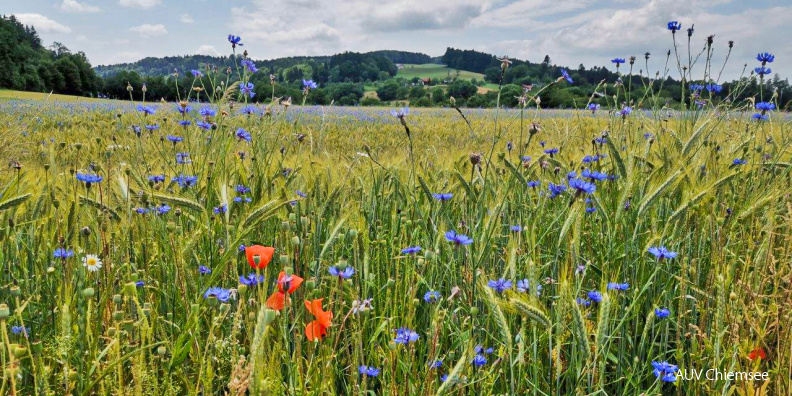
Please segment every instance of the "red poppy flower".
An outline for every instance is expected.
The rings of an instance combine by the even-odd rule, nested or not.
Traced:
[[[766,359],[766,354],[763,348],[760,347],[755,349],[747,355],[750,360],[754,360],[758,358],[762,359]]]
[[[317,319],[306,325],[305,334],[309,341],[321,340],[326,334],[326,329],[332,325],[331,320],[333,315],[332,312],[327,312],[322,309],[322,299],[316,299],[311,301],[305,301],[305,305],[309,312],[317,318]]]
[[[253,245],[245,248],[245,252],[248,262],[251,267],[261,269],[266,268],[272,259],[275,249],[272,247],[267,247],[259,245]]]
[[[271,309],[280,311],[285,308],[287,298],[287,294],[292,294],[300,285],[304,279],[295,275],[287,276],[285,272],[281,271],[278,277],[278,290],[276,291],[267,299],[266,304]]]

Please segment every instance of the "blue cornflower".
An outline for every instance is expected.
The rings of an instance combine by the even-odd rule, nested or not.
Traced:
[[[154,124],[152,125],[146,125],[145,128],[150,131],[158,130],[160,128],[158,124]]]
[[[760,103],[756,103],[755,108],[764,112],[766,111],[770,111],[774,110],[776,107],[775,103],[770,102],[758,102]]]
[[[738,158],[735,158],[732,163],[734,164],[732,165],[744,165],[748,162],[746,160]]]
[[[234,48],[238,45],[239,46],[243,46],[243,44],[241,42],[241,37],[233,35],[234,34],[229,34],[228,37],[228,41],[232,44],[232,48]]]
[[[210,107],[206,106],[204,106],[199,110],[199,114],[204,117],[211,117],[216,116],[217,112],[216,110]]]
[[[302,198],[307,198],[307,194],[299,190],[295,190],[295,194]]]
[[[331,266],[328,270],[331,275],[334,276],[345,279],[349,279],[353,276],[355,272],[354,268],[348,266],[346,267],[342,270],[338,268],[335,266]]]
[[[487,364],[487,360],[485,356],[481,354],[478,354],[473,358],[472,363],[474,366],[479,367],[483,366]]]
[[[650,247],[648,250],[649,253],[653,255],[660,260],[667,259],[671,259],[675,258],[678,254],[677,252],[670,251],[663,246],[657,246],[655,247]]]
[[[599,104],[595,103],[590,103],[588,106],[588,110],[591,110],[593,114],[594,113],[602,107]]]
[[[541,147],[545,147],[546,143],[544,140],[540,140],[539,144],[540,144]]]
[[[167,135],[166,137],[167,139],[175,144],[175,143],[183,141],[183,138],[179,136],[173,135]]]
[[[395,330],[396,336],[393,341],[394,343],[399,344],[405,344],[412,343],[418,340],[420,337],[416,332],[410,329],[405,327],[406,328],[400,328]]]
[[[570,187],[576,190],[578,194],[580,193],[593,194],[596,190],[596,185],[592,183],[587,182],[581,179],[576,178],[568,181],[569,187]]]
[[[589,214],[594,213],[598,210],[597,209],[596,207],[586,207],[585,210],[585,212]]]
[[[156,113],[157,108],[153,106],[137,105],[137,110],[141,112],[145,115],[152,115]]]
[[[591,156],[587,155],[582,159],[582,162],[588,164],[590,163],[599,161],[599,156],[595,155]]]
[[[722,92],[723,88],[723,86],[719,84],[708,84],[707,83],[706,88],[709,92],[719,93]]]
[[[202,265],[200,265],[198,269],[198,272],[202,275],[207,275],[212,273],[212,271],[209,267]]]
[[[240,115],[241,114],[252,115],[256,113],[257,111],[256,107],[252,106],[246,106],[239,110]]]
[[[315,89],[317,88],[317,84],[312,80],[311,79],[307,80],[303,79],[302,82],[303,87],[306,89]]]
[[[654,312],[655,312],[655,315],[659,318],[665,318],[669,316],[670,315],[670,311],[666,308],[656,308]]]
[[[664,382],[675,382],[677,378],[676,373],[678,370],[678,366],[669,363],[665,361],[662,362],[652,361],[653,370],[653,374]]]
[[[698,84],[691,84],[690,86],[690,90],[695,92],[696,91],[700,91],[704,89],[704,85]]]
[[[168,213],[171,209],[171,207],[170,206],[166,204],[163,204],[155,208],[156,212],[159,215],[163,215]]]
[[[510,289],[512,286],[512,282],[504,278],[500,278],[500,279],[488,281],[487,286],[493,289],[498,293],[502,293],[506,290]]]
[[[233,198],[233,201],[237,203],[241,203],[243,202],[248,203],[252,202],[252,199],[248,197],[245,197],[245,198],[237,196]]]
[[[428,291],[424,294],[423,298],[425,302],[430,303],[436,302],[441,299],[441,295],[439,292],[435,291]]]
[[[70,249],[60,248],[56,248],[53,254],[55,259],[56,258],[68,258],[74,256],[74,251]]]
[[[756,113],[752,115],[752,118],[760,121],[769,119],[769,116],[765,114],[757,113]]]
[[[772,69],[771,68],[767,68],[763,66],[761,67],[756,67],[754,70],[755,73],[761,76],[763,76],[771,73],[772,71]]]
[[[82,173],[78,172],[76,175],[76,179],[79,181],[86,183],[86,186],[90,186],[93,183],[98,183],[102,181],[104,177],[94,174]]]
[[[235,135],[238,139],[240,141],[244,140],[250,142],[252,139],[251,135],[249,132],[242,128],[238,128],[235,134]]]
[[[134,209],[134,211],[138,214],[145,214],[149,213],[150,210],[147,208],[139,207]]]
[[[527,182],[527,186],[533,188],[539,187],[541,185],[541,181],[536,180],[532,180]]]
[[[457,246],[464,245],[468,245],[473,243],[473,240],[466,235],[461,234],[457,234],[455,230],[450,230],[445,233],[445,238],[446,236],[447,241],[452,242]]]
[[[220,206],[216,207],[213,208],[213,213],[216,214],[221,214],[226,213],[227,209],[227,205],[225,204],[221,204]]]
[[[204,130],[208,130],[212,128],[212,124],[204,121],[199,121],[195,123],[198,127]]]
[[[181,120],[177,123],[181,126],[186,127],[191,125],[193,123],[189,120]]]
[[[518,280],[516,283],[516,290],[521,293],[525,293],[529,291],[530,289],[530,283],[528,279],[521,279],[523,280]]]
[[[479,344],[474,347],[474,353],[479,354],[492,354],[494,350],[493,348],[484,348],[483,346]]]
[[[178,152],[176,155],[176,160],[177,164],[189,164],[192,162],[190,158],[189,159],[190,155],[188,152]]]
[[[251,189],[241,184],[235,186],[235,189],[238,194],[243,194],[252,192],[251,191]]]
[[[16,326],[12,326],[11,328],[11,332],[16,335],[22,334],[27,338],[30,331],[30,327]]]
[[[444,202],[449,200],[453,197],[453,193],[435,193],[431,195],[434,196],[432,197],[439,201]]]
[[[183,188],[192,186],[196,184],[197,182],[197,177],[195,176],[186,176],[182,174],[178,176],[171,179],[172,181],[177,183],[179,186]]]
[[[240,62],[242,66],[243,66],[252,74],[256,73],[258,70],[253,61],[249,59],[244,59]]]
[[[180,114],[185,115],[191,112],[192,111],[192,107],[188,106],[183,106],[185,107],[179,106],[175,107]]]
[[[522,162],[530,162],[532,159],[532,157],[530,156],[522,156],[521,159]]]
[[[510,231],[515,232],[521,232],[522,230],[522,226],[520,225],[514,225],[510,226]]]
[[[587,307],[591,305],[591,301],[581,298],[576,298],[577,305],[578,304]]]
[[[619,112],[618,114],[624,117],[625,117],[628,115],[630,115],[633,109],[632,108],[628,106],[624,106]]]
[[[211,287],[206,290],[203,296],[205,299],[214,298],[222,302],[227,302],[231,298],[231,294],[230,290],[220,287]]]
[[[608,175],[607,174],[595,171],[591,171],[588,169],[584,169],[581,173],[581,177],[589,179],[592,181],[602,181],[608,179]]]
[[[587,293],[587,297],[592,301],[596,303],[600,303],[601,302],[603,298],[600,292],[596,291],[590,291]]]
[[[246,276],[243,275],[239,277],[239,283],[250,287],[258,285],[260,283],[264,282],[265,278],[263,275],[258,275],[255,273],[251,273]]]
[[[135,283],[136,287],[141,287],[145,286],[145,282],[143,281],[138,281]]]
[[[617,69],[620,64],[624,64],[625,63],[625,59],[623,58],[615,58],[611,60],[611,62],[617,65]]]
[[[199,78],[203,77],[203,73],[200,71],[192,68],[191,73],[194,77]]]
[[[645,132],[643,136],[645,140],[646,138],[647,140],[652,138],[654,136],[651,133],[647,132],[646,133]]]
[[[559,152],[559,148],[553,148],[549,149],[545,149],[544,152],[545,154],[549,154],[551,157]]]
[[[606,285],[608,290],[612,290],[625,291],[629,289],[629,283],[624,283],[610,282]]]
[[[390,111],[390,114],[393,116],[401,119],[408,115],[409,115],[409,107],[405,107],[401,109],[395,109]]]
[[[567,181],[568,180],[577,177],[577,172],[573,171],[571,171],[566,174]]]
[[[560,69],[561,75],[562,73],[562,78],[566,80],[569,84],[573,84],[574,82],[573,80],[566,69]]]
[[[239,84],[239,88],[242,93],[243,94],[248,96],[252,99],[255,95],[254,91],[253,93],[254,88],[254,84],[253,84],[249,82],[247,83],[241,83]]]
[[[668,30],[672,31],[672,33],[675,33],[677,31],[682,29],[682,24],[677,21],[669,21],[667,25]]]
[[[423,249],[419,246],[411,246],[401,250],[401,253],[404,254],[415,254],[422,250]]]
[[[553,183],[549,183],[548,186],[550,193],[550,198],[554,198],[561,194],[567,190],[567,186],[563,185],[557,185]]]
[[[360,366],[359,367],[359,372],[361,375],[365,375],[369,377],[375,377],[379,375],[380,371],[380,369],[378,369],[372,366],[368,366],[362,365]]]
[[[428,363],[429,367],[433,369],[436,369],[441,367],[443,362],[441,359],[437,359]]]
[[[767,63],[772,63],[774,60],[774,55],[767,52],[763,52],[765,53],[759,53],[756,58],[756,59],[764,65]]]

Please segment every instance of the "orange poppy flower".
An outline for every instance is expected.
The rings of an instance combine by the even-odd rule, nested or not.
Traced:
[[[287,276],[285,272],[281,271],[278,277],[278,290],[276,291],[267,299],[266,304],[271,309],[280,311],[284,309],[287,301],[287,294],[292,294],[300,285],[304,279],[295,275]]]
[[[272,259],[275,249],[272,247],[267,247],[259,245],[253,245],[245,248],[245,252],[249,265],[254,268],[259,268],[261,269],[266,268]]]
[[[322,337],[326,335],[326,329],[332,325],[331,320],[333,315],[332,312],[324,311],[322,307],[322,298],[309,301],[305,300],[305,305],[309,312],[317,318],[317,319],[311,322],[306,326],[305,333],[309,341],[321,340]]]
[[[766,354],[763,348],[760,347],[755,349],[747,355],[750,360],[754,360],[758,358],[762,359],[766,359]]]

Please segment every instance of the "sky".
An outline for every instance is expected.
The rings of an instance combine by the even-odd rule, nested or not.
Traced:
[[[770,67],[785,78],[792,72],[792,42],[792,0],[369,0],[0,0],[0,13],[16,15],[23,23],[35,26],[46,46],[57,40],[74,51],[84,51],[93,65],[131,62],[149,56],[201,54],[218,55],[230,53],[228,34],[239,35],[253,60],[300,55],[329,55],[345,51],[368,51],[386,49],[422,52],[432,56],[442,55],[447,47],[470,49],[537,62],[549,55],[554,64],[576,68],[579,64],[612,68],[610,58],[636,56],[643,68],[643,53],[653,53],[649,66],[652,74],[664,66],[665,54],[674,44],[666,22],[677,19],[685,30],[693,24],[695,28],[692,44],[694,55],[703,48],[707,36],[715,34],[714,69],[719,71],[727,52],[727,42],[732,39],[736,43],[723,74],[726,79],[738,78],[746,64],[753,69],[757,52],[772,52],[777,59]],[[682,51],[687,58],[687,37],[684,31],[676,35]]]

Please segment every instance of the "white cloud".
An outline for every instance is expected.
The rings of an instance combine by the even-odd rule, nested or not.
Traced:
[[[128,29],[131,31],[138,34],[142,37],[147,38],[159,36],[167,34],[167,30],[164,25],[160,24],[145,24],[137,26]]]
[[[124,7],[138,8],[141,9],[149,9],[161,4],[161,0],[119,0],[119,4]]]
[[[14,14],[19,21],[25,25],[32,25],[40,33],[69,33],[73,30],[67,26],[61,24],[41,14],[29,13],[25,13],[21,14]]]
[[[201,45],[196,51],[195,53],[201,55],[219,56],[220,54],[213,45]]]
[[[193,17],[189,14],[185,14],[187,13],[180,15],[180,21],[183,23],[191,24],[195,22]]]
[[[59,7],[61,11],[73,13],[96,13],[101,11],[98,7],[82,3],[75,0],[64,0]]]

